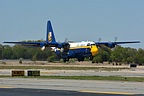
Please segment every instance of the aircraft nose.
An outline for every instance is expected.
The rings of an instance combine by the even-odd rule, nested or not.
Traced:
[[[96,45],[95,47],[94,44],[91,49],[92,56],[94,56],[98,53],[98,49]]]

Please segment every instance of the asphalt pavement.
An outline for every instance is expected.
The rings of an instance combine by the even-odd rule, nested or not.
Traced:
[[[137,96],[144,95],[144,83],[142,82],[133,82],[115,81],[108,81],[90,80],[74,80],[56,79],[44,79],[26,78],[0,78],[0,96],[75,96],[109,96],[123,96],[132,95]]]

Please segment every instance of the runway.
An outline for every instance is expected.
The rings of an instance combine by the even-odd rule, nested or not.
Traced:
[[[40,72],[41,76],[115,76],[130,77],[144,77],[144,69],[138,70],[138,69],[135,71],[128,70],[116,71],[103,71],[87,70],[47,70],[39,69],[41,73]],[[7,69],[0,69],[0,76],[2,75],[7,76],[11,76],[11,71],[13,70]],[[27,76],[27,70],[25,70],[25,76]]]
[[[55,79],[50,79],[24,78],[8,77],[6,78],[0,78],[0,96],[129,96],[127,95],[137,96],[144,95],[144,83],[142,82],[135,82],[115,81],[110,81],[90,80],[75,80]],[[133,70],[108,71],[86,70],[56,70],[38,69],[41,73],[40,72],[41,76],[114,76],[133,77],[143,77],[144,75],[144,68],[142,67],[141,69],[141,67]],[[0,76],[11,76],[11,73],[12,69],[0,69]],[[30,69],[26,69],[25,72],[25,77],[27,74],[27,70],[29,70]]]
[[[105,93],[92,93],[82,92],[72,91],[60,90],[56,90],[42,89],[28,89],[20,88],[6,89],[1,89],[0,87],[0,96],[116,96],[114,95],[121,96],[125,96],[121,94],[117,94],[107,93],[109,94]],[[126,95],[130,95],[132,94],[128,94]]]
[[[127,82],[111,81],[107,81],[89,80],[71,80],[53,79],[44,79],[26,78],[0,78],[0,96],[75,96],[109,96],[125,96],[130,95],[139,96],[144,94],[144,83],[142,82]]]

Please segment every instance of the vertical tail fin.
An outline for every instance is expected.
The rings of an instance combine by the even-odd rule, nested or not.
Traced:
[[[56,42],[55,37],[53,31],[52,26],[50,21],[48,21],[47,24],[47,31],[46,42],[48,43],[52,42]]]

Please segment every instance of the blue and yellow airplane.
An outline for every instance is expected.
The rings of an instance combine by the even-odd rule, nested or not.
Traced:
[[[60,43],[56,41],[55,37],[52,27],[50,20],[49,22],[48,20],[47,24],[47,28],[46,41],[44,42],[3,42],[5,43],[9,43],[20,44],[26,46],[32,46],[41,47],[41,50],[43,50],[47,47],[51,47],[53,51],[57,54],[58,57],[62,58],[64,62],[69,61],[70,58],[77,58],[78,61],[84,61],[84,58],[88,57],[88,59],[89,57],[91,61],[92,60],[94,56],[98,53],[98,46],[104,45],[108,47],[113,48],[117,45],[119,44],[134,43],[140,43],[140,41],[136,41],[124,42],[96,42],[90,41],[74,42],[64,42]]]

